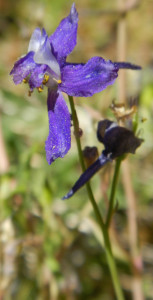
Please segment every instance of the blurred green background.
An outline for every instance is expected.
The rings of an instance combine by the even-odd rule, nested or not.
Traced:
[[[28,45],[31,34],[36,27],[44,27],[49,35],[53,33],[62,18],[69,14],[72,1],[68,0],[17,0],[0,0],[0,87],[0,124],[2,135],[1,139],[0,170],[1,174],[0,183],[0,300],[25,300],[74,299],[111,300],[115,298],[100,233],[95,221],[85,188],[83,188],[70,200],[63,202],[61,198],[70,188],[81,173],[74,136],[72,131],[72,145],[71,149],[64,159],[59,159],[50,166],[46,162],[44,143],[48,134],[48,118],[46,104],[46,91],[40,94],[36,91],[28,98],[28,87],[23,84],[15,86],[9,74],[16,59],[27,52]],[[140,122],[139,128],[141,136],[145,141],[135,156],[130,155],[131,175],[133,187],[136,195],[139,236],[139,241],[143,262],[143,287],[145,299],[153,299],[153,178],[152,174],[153,152],[153,132],[152,128],[153,108],[153,54],[152,50],[153,42],[153,25],[152,20],[153,2],[148,0],[142,0],[137,8],[129,13],[126,19],[127,27],[127,60],[143,67],[142,72],[135,72],[127,71],[127,95],[129,99],[137,97],[139,108],[139,120],[146,118],[146,122]],[[118,14],[97,14],[102,10],[106,11],[116,9],[118,5],[117,1],[76,0],[75,4],[79,14],[78,41],[75,49],[68,59],[72,62],[86,62],[90,57],[98,55],[113,61],[117,60],[117,34]],[[117,100],[118,90],[118,79],[115,84],[104,91],[89,98],[82,98],[76,99],[76,106],[81,127],[84,133],[81,139],[83,147],[96,145],[101,152],[103,146],[98,144],[95,134],[97,121],[101,118],[113,117],[109,107],[113,99]],[[114,236],[120,235],[120,244],[117,237],[113,240],[117,262],[123,288],[127,299],[131,299],[130,282],[132,275],[124,250],[128,250],[128,239],[126,211],[127,207],[122,180],[120,180],[117,198],[119,205],[119,211],[115,214]],[[109,194],[113,168],[109,166],[98,174],[91,180],[95,196],[104,215],[106,210],[105,200]]]

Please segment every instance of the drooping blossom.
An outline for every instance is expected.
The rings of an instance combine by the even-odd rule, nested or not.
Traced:
[[[42,91],[45,85],[48,89],[48,96],[47,100],[49,124],[49,134],[45,143],[46,157],[49,164],[59,157],[64,157],[70,148],[71,144],[71,129],[70,115],[68,108],[61,92],[64,92],[71,96],[88,97],[103,90],[109,85],[113,84],[118,75],[119,68],[135,69],[139,69],[140,67],[127,63],[114,63],[109,60],[105,60],[101,57],[93,57],[85,64],[76,64],[66,62],[66,59],[76,45],[77,38],[78,14],[73,3],[69,16],[63,19],[53,34],[49,37],[44,29],[35,28],[30,40],[27,54],[22,57],[15,63],[13,68],[10,73],[13,77],[14,83],[18,84],[23,81],[28,83],[30,88],[30,95],[35,87],[40,91]]]
[[[109,162],[125,154],[130,153],[134,154],[136,150],[141,144],[143,140],[135,136],[133,132],[130,130],[124,127],[119,126],[117,123],[106,119],[106,120],[99,121],[97,131],[97,137],[99,141],[99,142],[103,143],[104,147],[104,149],[98,159],[88,167],[76,182],[70,191],[62,198],[63,200],[67,199],[71,197],[85,184],[105,165]]]

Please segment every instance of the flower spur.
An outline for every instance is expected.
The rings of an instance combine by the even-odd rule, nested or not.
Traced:
[[[113,84],[118,75],[118,71],[122,68],[133,69],[140,69],[140,67],[129,63],[114,63],[109,60],[107,61],[100,57],[93,57],[85,64],[76,64],[66,62],[66,59],[76,45],[77,38],[78,14],[73,3],[69,16],[63,19],[53,34],[49,38],[44,29],[42,31],[38,28],[35,29],[30,40],[27,54],[19,59],[14,65],[13,69],[10,73],[13,77],[14,84],[18,84],[22,82],[27,82],[29,85],[29,96],[36,87],[40,93],[46,85],[48,89],[48,96],[47,100],[49,124],[49,134],[45,143],[46,157],[49,164],[59,157],[64,157],[70,148],[71,146],[71,123],[69,111],[61,92],[64,92],[71,96],[88,97],[103,90],[109,85]]]

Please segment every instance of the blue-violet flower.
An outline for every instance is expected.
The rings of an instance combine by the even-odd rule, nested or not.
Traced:
[[[85,64],[76,64],[66,62],[66,59],[76,45],[78,21],[78,14],[73,3],[69,16],[63,19],[53,34],[49,38],[44,29],[42,31],[38,28],[35,29],[30,40],[27,54],[19,59],[14,65],[13,69],[10,73],[13,77],[14,83],[18,84],[23,81],[28,82],[30,89],[30,95],[34,88],[36,88],[41,92],[46,84],[48,91],[48,96],[47,103],[48,107],[49,129],[49,134],[45,143],[46,157],[49,164],[59,157],[64,157],[70,148],[71,144],[71,133],[70,129],[71,125],[70,114],[61,92],[64,92],[71,96],[87,97],[103,90],[109,85],[113,84],[118,75],[119,68],[140,69],[136,66],[128,63],[114,63],[109,60],[107,61],[100,57],[93,57]]]

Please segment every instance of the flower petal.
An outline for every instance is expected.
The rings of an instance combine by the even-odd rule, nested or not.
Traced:
[[[59,157],[64,157],[70,148],[71,144],[71,136],[70,125],[71,127],[70,114],[68,108],[62,94],[57,91],[53,90],[49,90],[48,93],[48,101],[47,99],[48,106],[49,128],[49,134],[47,139],[45,143],[46,157],[49,164],[50,164],[56,159]]]
[[[36,28],[33,33],[30,40],[28,50],[28,52],[32,52],[30,51],[36,52],[39,48],[44,42],[46,38],[46,33],[45,31],[41,31],[41,29],[40,28]]]
[[[50,45],[48,37],[46,33],[45,29],[43,29],[42,34],[42,40],[40,42],[40,46],[37,50],[34,55],[34,61],[38,64],[44,64],[49,66],[49,67],[54,73],[58,80],[59,77],[60,79],[60,68],[58,63],[55,57],[52,53],[51,49],[51,45]]]
[[[15,84],[18,84],[22,82],[22,80],[28,76],[36,66],[36,64],[33,59],[34,54],[33,52],[29,52],[28,54],[18,60],[14,65],[13,69],[11,70],[10,75],[13,75],[13,80]]]
[[[29,81],[28,82],[31,89],[38,87],[40,87],[41,86],[44,79],[44,77],[45,73],[48,68],[46,65],[38,65],[38,63],[32,71],[30,75]]]
[[[61,80],[62,78],[62,82],[59,86],[59,89],[64,92],[68,94],[68,95],[75,96],[85,97],[90,96],[103,90],[109,85],[113,84],[118,75],[118,67],[109,60],[107,61],[100,57],[93,57],[85,64],[69,64],[67,63],[62,69],[62,74]]]
[[[68,54],[70,54],[74,47],[75,47],[77,39],[78,17],[78,14],[75,7],[75,4],[73,4],[71,8],[70,14],[64,19],[61,22],[54,33],[49,37],[50,42],[54,53],[58,61],[61,63],[64,61]]]
[[[62,199],[63,200],[67,199],[71,197],[86,183],[96,174],[99,170],[100,169],[107,163],[112,160],[110,158],[106,156],[102,153],[98,159],[84,171],[80,177],[76,182],[72,188]]]

